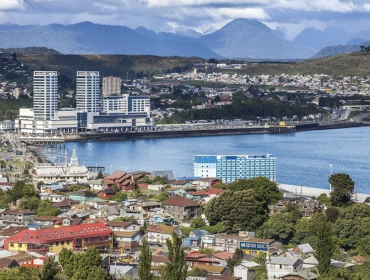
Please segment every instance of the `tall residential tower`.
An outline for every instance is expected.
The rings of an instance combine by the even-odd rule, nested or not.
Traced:
[[[97,113],[95,112],[99,112],[99,103],[100,81],[99,71],[78,71],[76,79],[76,109],[79,111]]]
[[[34,71],[33,80],[33,102],[34,116],[35,120],[39,120],[44,121],[50,120],[54,117],[54,113],[58,110],[58,73],[55,71]]]

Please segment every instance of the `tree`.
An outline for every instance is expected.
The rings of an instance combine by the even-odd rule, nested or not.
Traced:
[[[326,193],[324,193],[320,194],[317,198],[317,201],[321,204],[323,204],[327,206],[331,206],[331,200]]]
[[[214,102],[217,103],[221,102],[221,99],[219,95],[216,95],[214,98]]]
[[[11,200],[11,201],[15,201],[23,197],[23,190],[26,184],[25,181],[17,181],[12,189],[8,189],[7,192]]]
[[[151,273],[151,269],[152,253],[151,253],[149,245],[148,245],[146,240],[144,237],[143,241],[143,245],[142,243],[140,258],[139,269],[138,273],[139,275],[139,279],[153,280],[153,276]]]
[[[315,256],[318,261],[318,270],[321,275],[324,275],[329,272],[330,264],[332,258],[334,253],[335,248],[335,244],[332,235],[332,226],[324,219],[318,226],[316,231],[317,245]]]
[[[196,268],[195,268],[189,272],[188,272],[187,276],[190,277],[190,276],[195,277],[208,277],[209,275],[207,270],[198,268],[197,266]]]
[[[37,195],[36,190],[34,186],[29,184],[26,184],[23,188],[23,197],[29,198],[34,197]]]
[[[117,201],[120,202],[127,199],[127,194],[121,191],[119,192],[117,192],[111,200]]]
[[[193,218],[191,222],[191,227],[194,228],[200,228],[207,225],[205,224],[204,220],[200,217],[196,217],[198,218]]]
[[[325,213],[328,221],[333,223],[338,219],[339,215],[339,210],[337,208],[333,207],[329,207],[326,211]]]
[[[268,210],[268,205],[275,203],[283,198],[283,196],[275,182],[271,181],[266,177],[256,177],[251,179],[244,179],[238,180],[233,183],[229,185],[228,189],[234,191],[238,191],[252,189],[255,193],[257,200],[261,202],[263,209]]]
[[[96,179],[104,179],[104,176],[102,172],[100,171],[98,174]]]
[[[353,202],[351,199],[352,196],[354,191],[354,182],[348,174],[342,173],[335,173],[337,174],[332,174],[329,178],[329,182],[332,188],[332,192],[330,193],[331,197],[331,201],[333,206],[342,207],[346,207],[352,204]]]
[[[55,207],[52,206],[52,202],[50,200],[46,199],[47,200],[42,200],[39,204],[38,208],[37,209],[37,215],[40,216],[56,216],[60,214],[61,214],[61,212],[59,208]]]
[[[222,222],[226,231],[232,232],[236,232],[240,230],[251,229],[255,229],[261,224],[261,219],[258,213],[259,205],[253,190],[233,191],[227,190],[219,196],[212,199],[207,205],[205,209],[205,214],[211,226],[221,222]]]
[[[59,270],[58,264],[55,260],[55,257],[53,256],[49,256],[45,261],[44,265],[42,269],[41,276],[41,280],[51,280],[55,279],[56,274],[58,273],[60,269]]]
[[[79,190],[86,189],[86,187],[81,185],[75,184],[74,184],[68,187],[68,189],[69,192],[74,192]]]
[[[168,248],[168,256],[169,262],[166,263],[163,274],[161,279],[166,280],[185,280],[187,276],[187,271],[188,267],[185,260],[185,253],[182,247],[182,239],[173,232],[172,239],[172,243],[170,239],[165,240]]]
[[[339,216],[333,225],[333,232],[342,243],[341,246],[346,250],[360,249],[366,252],[366,254],[370,254],[370,243],[367,237],[370,236],[370,206],[365,204],[357,205],[359,204],[355,204],[345,208],[339,208]]]
[[[261,226],[257,232],[257,236],[264,238],[268,238],[280,240],[285,244],[289,243],[294,234],[294,227],[297,221],[297,216],[292,212],[280,212],[282,213],[277,213],[273,215]]]

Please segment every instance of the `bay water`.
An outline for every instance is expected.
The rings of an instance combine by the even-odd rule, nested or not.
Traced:
[[[79,141],[66,143],[65,148],[70,156],[74,147],[80,163],[89,166],[104,166],[107,174],[117,170],[134,171],[155,171],[172,170],[176,177],[192,176],[192,161],[194,155],[257,155],[274,154],[277,159],[277,182],[280,183],[321,188],[329,188],[328,178],[331,173],[348,173],[355,182],[356,192],[365,193],[370,193],[370,127],[353,128],[309,131],[280,134],[259,134],[172,138],[146,139],[107,141]],[[45,146],[43,150],[44,155],[51,161],[55,163],[65,162],[65,151],[59,148]]]

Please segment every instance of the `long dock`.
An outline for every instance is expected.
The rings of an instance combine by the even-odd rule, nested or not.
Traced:
[[[44,137],[26,136],[21,136],[17,139],[21,142],[27,145],[34,145],[38,146],[47,145],[64,145],[65,143],[65,141],[63,137],[51,136]]]

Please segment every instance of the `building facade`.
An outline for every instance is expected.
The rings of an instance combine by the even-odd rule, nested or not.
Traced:
[[[78,111],[89,112],[96,113],[94,112],[99,112],[99,104],[100,82],[100,76],[98,71],[78,71],[76,78],[76,107]]]
[[[129,96],[129,94],[123,94],[118,96],[109,96],[103,97],[102,111],[105,113],[119,113],[129,115],[148,115],[149,117],[150,111],[150,101],[148,97],[144,96]]]
[[[103,80],[103,96],[120,95],[121,93],[121,91],[122,79],[118,77],[109,76],[111,77],[104,77]]]
[[[58,76],[56,71],[34,71],[34,99],[33,108],[21,108],[19,111],[19,117],[15,120],[14,129],[18,132],[28,134],[65,134],[81,132],[89,132],[112,133],[136,131],[149,131],[155,129],[155,118],[150,118],[150,99],[146,96],[113,95],[104,97],[101,105],[99,94],[100,86],[99,71],[78,71],[76,79],[76,108],[63,108],[58,111],[58,95],[57,91],[58,85],[57,78]]]
[[[51,120],[54,116],[55,111],[57,111],[58,107],[58,73],[55,71],[34,71],[33,80],[33,102],[34,114],[35,120],[39,120],[46,121]]]
[[[276,181],[276,157],[270,153],[266,155],[231,155],[227,156],[223,155],[198,155],[193,157],[193,176],[205,178],[212,177],[220,179],[225,183],[230,183],[240,179],[248,179],[261,176],[267,178],[272,181]]]
[[[50,228],[38,230],[24,230],[6,239],[3,247],[10,251],[14,251],[18,253],[29,251],[59,253],[63,248],[70,249],[74,251],[85,251],[90,248],[95,248],[101,252],[106,252],[113,247],[113,231],[102,223],[93,223],[89,224],[85,224],[61,227],[59,228]]]

